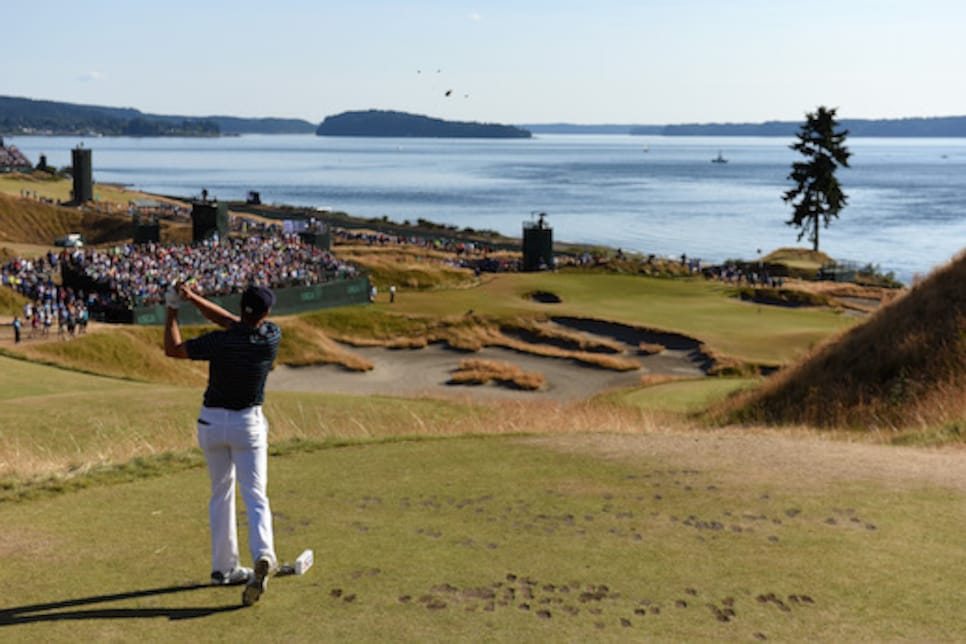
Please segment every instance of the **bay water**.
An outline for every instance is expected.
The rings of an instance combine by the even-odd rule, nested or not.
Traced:
[[[785,224],[792,211],[782,200],[792,163],[803,158],[788,147],[792,140],[772,137],[671,137],[615,135],[540,135],[530,139],[501,140],[405,139],[318,137],[311,135],[249,135],[223,138],[5,137],[36,163],[42,153],[53,166],[70,165],[70,149],[81,143],[91,149],[95,181],[124,184],[152,193],[185,197],[198,196],[204,188],[212,198],[242,200],[250,189],[259,192],[263,202],[337,210],[364,217],[386,217],[395,222],[426,220],[520,237],[522,224],[545,212],[556,241],[581,242],[664,256],[685,255],[716,263],[731,258],[750,260],[780,247],[809,245],[806,239],[797,242],[797,230]],[[966,244],[966,139],[891,139],[849,138],[850,166],[837,173],[850,200],[836,221],[820,231],[820,249],[837,259],[875,265],[906,283],[954,257]],[[728,163],[711,162],[720,153]]]

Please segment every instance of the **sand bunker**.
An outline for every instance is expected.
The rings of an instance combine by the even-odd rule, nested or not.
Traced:
[[[693,377],[703,377],[708,359],[697,351],[695,341],[665,334],[648,334],[647,339],[660,341],[668,349],[655,355],[640,355],[637,348],[645,334],[622,325],[612,326],[607,323],[586,321],[582,324],[566,319],[566,326],[597,335],[618,339],[628,345],[625,355],[640,361],[641,368],[633,371],[621,372],[586,365],[570,359],[545,357],[500,348],[488,347],[473,353],[452,350],[441,344],[410,350],[393,350],[380,347],[346,348],[376,365],[369,373],[352,372],[335,365],[300,367],[277,366],[269,376],[266,387],[271,390],[321,392],[369,395],[450,397],[480,397],[488,399],[532,399],[579,400],[606,390],[639,384],[642,374],[654,374]],[[462,359],[468,357],[509,362],[528,372],[538,372],[546,377],[546,386],[538,391],[525,391],[497,385],[457,385],[447,384]]]

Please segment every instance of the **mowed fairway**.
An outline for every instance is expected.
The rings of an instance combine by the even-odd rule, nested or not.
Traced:
[[[239,609],[240,590],[199,586],[208,577],[207,476],[200,467],[162,477],[0,505],[0,545],[5,593],[0,608],[0,637],[6,641],[638,641],[645,640],[950,641],[966,632],[960,572],[966,563],[961,541],[966,486],[960,455],[739,432],[681,432],[670,433],[451,438],[382,442],[299,452],[269,460],[279,556],[290,561],[304,548],[314,548],[317,564],[304,576],[273,579],[262,602],[250,609]]]

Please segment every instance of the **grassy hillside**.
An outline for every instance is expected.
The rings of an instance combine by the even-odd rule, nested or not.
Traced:
[[[781,264],[787,267],[792,274],[798,274],[812,276],[825,264],[832,259],[823,252],[802,248],[780,248],[761,258],[761,262],[765,264]]]
[[[966,254],[936,271],[907,294],[882,309],[867,321],[823,346],[801,363],[781,373],[760,389],[736,401],[726,409],[726,417],[734,420],[782,424],[804,424],[822,427],[848,427],[882,429],[943,425],[959,434],[966,431]]]
[[[7,347],[6,351],[9,355],[80,372],[136,381],[170,384],[195,385],[203,383],[207,373],[205,365],[188,361],[174,361],[165,357],[162,350],[163,340],[160,328],[115,325],[102,326],[68,342],[54,340],[42,342],[26,341],[15,347]],[[202,327],[190,327],[185,330],[186,339],[202,332]]]
[[[29,243],[41,245],[51,245],[55,238],[63,236],[71,232],[83,231],[89,243],[96,243],[121,240],[131,236],[130,218],[124,215],[108,216],[55,206],[0,193],[0,243],[9,242]]]
[[[23,310],[23,306],[27,299],[11,289],[7,288],[0,288],[0,316],[7,316],[22,315]],[[6,261],[0,253],[0,262]]]
[[[0,176],[0,246],[22,244],[51,245],[56,238],[74,232],[82,233],[89,244],[99,244],[129,240],[134,232],[126,209],[130,200],[148,196],[109,185],[97,184],[94,191],[98,206],[111,209],[111,213],[100,213],[90,209],[65,208],[45,203],[39,199],[69,201],[72,184],[70,180],[37,172],[31,175],[15,174]],[[190,241],[191,231],[189,224],[162,221],[162,239],[177,241]],[[19,197],[21,189],[37,194],[38,199]]]

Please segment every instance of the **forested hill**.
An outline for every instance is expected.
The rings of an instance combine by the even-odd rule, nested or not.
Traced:
[[[531,133],[524,129],[508,125],[473,122],[450,121],[396,111],[369,110],[367,111],[351,111],[328,117],[319,125],[316,134],[320,136],[393,137],[455,138],[531,138]]]
[[[0,134],[30,134],[144,136],[212,136],[249,133],[271,134],[312,133],[316,127],[308,121],[296,119],[260,118],[244,118],[224,116],[193,117],[189,116],[146,114],[136,109],[78,104],[4,96],[0,96]]]

